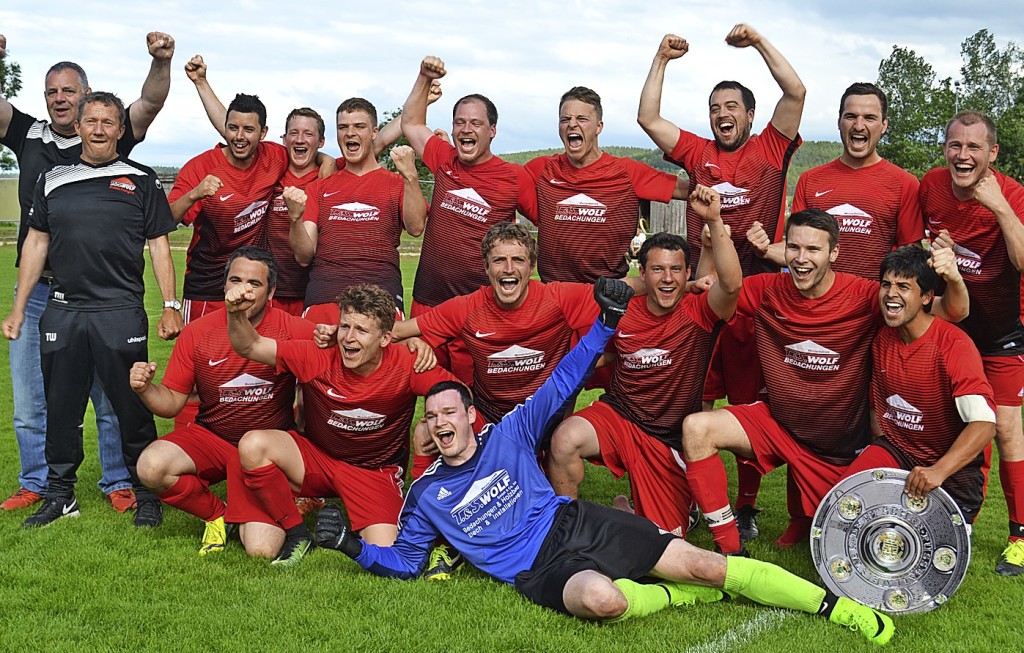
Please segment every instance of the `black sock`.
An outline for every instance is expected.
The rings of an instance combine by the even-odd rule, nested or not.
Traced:
[[[826,618],[830,617],[839,597],[830,590],[825,589],[825,597],[823,598],[821,606],[819,607],[818,614]]]

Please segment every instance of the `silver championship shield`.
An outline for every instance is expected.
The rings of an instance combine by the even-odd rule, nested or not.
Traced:
[[[812,522],[810,545],[813,562],[826,586],[835,593],[891,614],[931,611],[949,599],[965,577],[970,558],[970,543],[968,527],[959,507],[942,488],[936,488],[922,500],[910,498],[904,491],[909,472],[899,469],[879,468],[860,472],[839,482],[822,500]]]

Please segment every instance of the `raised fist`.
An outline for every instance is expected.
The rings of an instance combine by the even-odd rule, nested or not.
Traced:
[[[135,362],[130,370],[130,385],[136,393],[141,394],[145,392],[151,384],[154,377],[158,365],[154,362]]]
[[[195,54],[184,66],[186,74],[191,81],[195,82],[206,78],[207,67],[201,55]]]
[[[150,55],[155,59],[170,61],[174,53],[175,47],[175,43],[173,37],[165,33],[159,32],[151,32],[147,34],[147,46]]]
[[[439,79],[445,76],[446,72],[443,60],[434,56],[429,56],[424,58],[421,63],[420,74],[432,79]]]
[[[673,60],[681,57],[688,52],[688,42],[684,39],[673,34],[666,34],[663,38],[658,51],[658,56],[662,57],[667,60]]]
[[[756,45],[760,42],[761,38],[759,33],[751,27],[745,24],[737,24],[726,37],[725,42],[733,47],[742,48]]]
[[[302,218],[305,209],[307,198],[306,193],[300,188],[289,186],[284,189],[282,195],[288,210],[289,216],[293,222]]]
[[[594,291],[594,297],[601,310],[599,318],[604,325],[612,329],[616,328],[619,321],[626,311],[627,306],[634,293],[633,289],[623,281],[604,277],[600,277],[595,284]]]

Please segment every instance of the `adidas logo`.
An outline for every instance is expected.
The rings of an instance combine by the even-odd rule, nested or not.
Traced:
[[[439,491],[437,495],[437,500],[441,500],[451,496],[451,492],[442,486]]]

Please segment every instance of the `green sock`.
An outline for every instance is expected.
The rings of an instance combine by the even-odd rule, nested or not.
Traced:
[[[775,565],[761,561],[730,555],[727,559],[727,568],[724,589],[731,594],[738,594],[765,605],[792,609],[814,614],[818,612],[825,594],[825,590]]]
[[[670,603],[670,596],[667,589],[658,585],[650,585],[637,583],[631,580],[623,578],[614,580],[614,584],[621,590],[627,601],[627,609],[622,615],[608,621],[615,622],[636,617],[646,616],[666,608]]]

